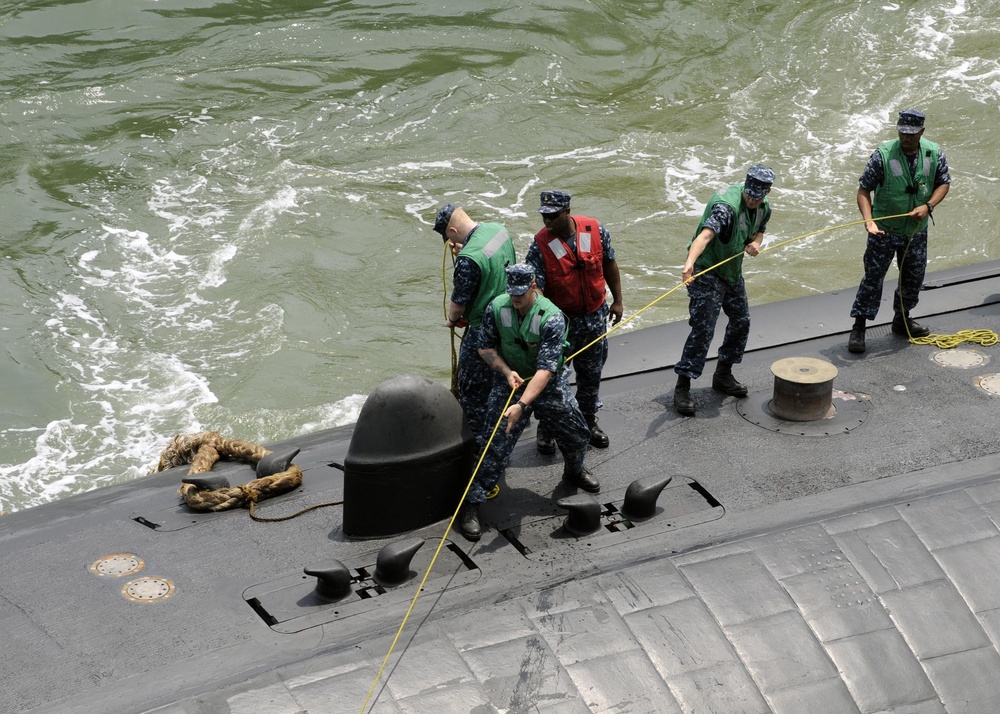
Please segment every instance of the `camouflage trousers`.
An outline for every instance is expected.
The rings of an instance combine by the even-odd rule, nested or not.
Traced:
[[[902,305],[907,315],[917,305],[927,266],[927,231],[920,231],[910,238],[889,233],[881,235],[869,234],[863,260],[865,274],[860,283],[850,315],[855,318],[861,317],[873,321],[878,313],[883,293],[883,283],[894,256],[899,270],[898,286],[894,294],[893,307],[895,313],[900,314],[900,296],[902,296]]]
[[[528,408],[529,413],[534,412],[546,425],[562,454],[569,470],[578,470],[583,464],[589,441],[589,428],[576,400],[571,392],[565,370],[560,370]],[[522,415],[513,426],[510,433],[506,435],[507,419],[502,419],[479,467],[476,477],[469,490],[467,501],[471,503],[482,503],[505,470],[512,452],[521,434],[528,423],[527,415]],[[506,380],[497,375],[489,400],[488,408],[490,419],[488,430],[491,431],[503,412],[510,390]],[[523,386],[509,403],[515,404],[523,390]]]
[[[726,314],[728,322],[723,341],[718,353],[719,362],[733,364],[741,362],[749,336],[750,323],[749,306],[743,277],[734,286],[727,283],[713,273],[708,273],[695,279],[687,288],[689,299],[689,323],[691,330],[686,340],[680,360],[675,364],[674,371],[679,375],[696,379],[702,374],[710,346],[714,336],[720,310]]]
[[[602,371],[608,357],[608,339],[602,336],[608,331],[609,306],[605,302],[596,312],[580,317],[568,318],[568,341],[570,345],[570,356],[595,340],[600,339],[570,362],[570,367],[574,370],[576,382],[576,399],[583,414],[588,416],[596,414],[601,405],[599,394]]]
[[[466,329],[459,353],[456,384],[458,392],[458,399],[477,445],[481,449],[489,435],[492,425],[489,421],[487,404],[496,374],[485,362],[478,353],[479,328],[470,326]]]

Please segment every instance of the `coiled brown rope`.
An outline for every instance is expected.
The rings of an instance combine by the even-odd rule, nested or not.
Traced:
[[[218,511],[247,506],[253,515],[253,507],[257,501],[290,491],[302,484],[302,472],[297,466],[291,465],[286,471],[253,480],[246,484],[210,490],[201,489],[194,484],[182,483],[177,492],[184,499],[188,506],[197,511]]]
[[[182,483],[177,492],[189,507],[197,511],[218,511],[247,506],[253,520],[274,522],[286,520],[316,508],[343,503],[338,501],[314,505],[290,515],[270,518],[255,515],[255,506],[258,501],[293,490],[301,485],[303,476],[301,469],[291,463],[285,471],[254,479],[246,484],[215,489],[204,489],[192,483]],[[157,465],[151,472],[161,471],[187,463],[191,464],[187,476],[208,472],[220,458],[246,462],[254,466],[271,451],[246,441],[222,437],[218,432],[198,432],[184,435],[175,435],[161,455]]]

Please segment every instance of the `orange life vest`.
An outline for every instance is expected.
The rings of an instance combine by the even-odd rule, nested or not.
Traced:
[[[547,227],[542,228],[534,237],[544,261],[545,275],[544,295],[569,317],[579,317],[597,311],[606,300],[606,284],[603,273],[603,251],[598,220],[583,216],[571,216],[577,228],[575,254],[566,242],[550,233]]]

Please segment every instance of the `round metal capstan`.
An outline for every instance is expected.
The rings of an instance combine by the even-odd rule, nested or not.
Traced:
[[[832,403],[833,381],[839,371],[835,366],[820,359],[804,357],[793,357],[776,361],[770,368],[775,378],[770,410],[775,416],[788,421],[811,421],[830,417],[834,408]]]

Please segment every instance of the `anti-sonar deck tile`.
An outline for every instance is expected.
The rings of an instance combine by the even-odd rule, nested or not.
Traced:
[[[664,679],[701,670],[739,664],[739,659],[730,642],[712,614],[701,600],[693,596],[687,599],[634,612],[626,616],[626,620],[637,641],[641,644]]]
[[[669,558],[661,558],[654,561],[643,563],[624,570],[598,576],[598,583],[618,612],[623,616],[657,606],[666,605],[693,597],[694,591],[690,584],[678,571]]]
[[[765,694],[785,688],[818,682],[834,676],[837,672],[828,655],[813,633],[797,612],[787,611],[774,616],[759,619],[726,628],[726,634],[761,691]]]
[[[942,568],[974,612],[980,612],[1000,608],[1000,590],[997,586],[997,563],[1000,563],[1000,536],[937,550],[934,554]]]
[[[964,490],[958,490],[899,504],[897,508],[904,519],[932,552],[944,548],[1000,535],[1000,531],[987,514]]]
[[[953,585],[945,579],[883,594],[882,598],[897,627],[918,659],[923,660],[987,647],[991,644],[978,619]]]
[[[1000,671],[1000,656],[991,645],[977,650],[970,650],[928,660],[923,663],[928,675],[935,686],[940,698],[948,712],[1000,712],[1000,683],[996,674]]]
[[[827,643],[826,647],[847,686],[862,712],[877,712],[908,704],[914,704],[935,698],[936,692],[923,669],[898,631],[893,629],[861,634]]]
[[[579,697],[571,677],[556,655],[541,636],[536,633],[530,635],[465,651],[463,655],[472,671],[486,693],[491,703],[500,710],[521,711],[537,702],[550,702]]]
[[[583,660],[567,667],[568,672],[590,711],[597,712],[621,711],[631,714],[681,714],[682,710],[675,700],[673,695],[650,662],[639,649],[619,654]]]

